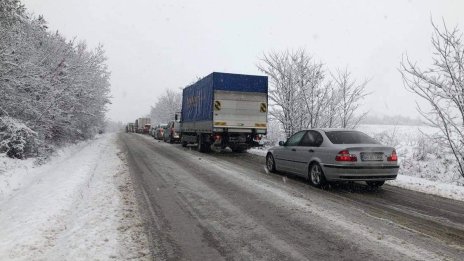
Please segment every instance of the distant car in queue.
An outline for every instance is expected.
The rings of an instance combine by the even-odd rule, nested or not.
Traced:
[[[151,124],[145,124],[142,132],[144,134],[149,134],[149,132],[151,128]]]
[[[156,128],[157,127],[151,127],[149,131],[149,135],[153,137],[155,136]]]
[[[155,130],[155,134],[154,138],[158,140],[163,140],[164,138],[164,132],[167,127],[167,124],[158,124]]]
[[[167,125],[166,129],[164,131],[164,141],[167,142],[172,143],[181,141],[180,140],[180,123],[176,121],[170,121]]]
[[[279,142],[279,146],[269,149],[266,158],[266,167],[270,172],[281,171],[292,173],[309,179],[310,183],[316,187],[322,187],[326,182],[335,181],[365,181],[369,186],[376,187],[382,186],[386,180],[392,180],[396,178],[399,168],[397,154],[395,148],[382,145],[366,134],[360,131],[341,129],[311,129],[298,132],[293,135],[285,142]]]

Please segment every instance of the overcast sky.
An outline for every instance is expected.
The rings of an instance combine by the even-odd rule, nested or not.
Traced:
[[[36,14],[42,14],[49,23],[50,29],[59,31],[69,38],[75,37],[79,40],[85,40],[92,48],[101,42],[105,47],[111,72],[113,104],[109,108],[109,118],[126,122],[148,113],[151,106],[166,89],[179,89],[192,82],[196,77],[203,76],[215,71],[250,74],[260,74],[255,65],[264,52],[304,48],[316,59],[331,69],[348,67],[358,79],[371,78],[368,89],[372,94],[365,99],[362,109],[375,114],[417,116],[415,105],[416,97],[404,89],[398,69],[402,55],[407,52],[412,59],[425,63],[430,61],[431,51],[431,17],[439,24],[443,18],[449,26],[458,26],[464,30],[464,1],[458,0],[393,0],[375,1],[370,0],[346,1],[250,1],[204,1],[106,0],[22,0],[28,10]]]

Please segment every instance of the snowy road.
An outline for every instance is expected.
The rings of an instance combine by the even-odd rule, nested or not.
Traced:
[[[464,253],[464,203],[388,186],[376,191],[371,191],[361,184],[344,185],[326,190],[311,188],[304,180],[282,174],[269,174],[265,171],[263,157],[247,154],[217,153],[205,155],[188,148],[156,141],[150,137],[134,134],[120,134],[119,139],[122,151],[126,154],[137,197],[143,213],[154,259],[189,260],[358,260],[459,260]]]

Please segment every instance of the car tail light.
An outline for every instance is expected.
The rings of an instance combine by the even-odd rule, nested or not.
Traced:
[[[352,154],[347,150],[343,150],[339,152],[335,158],[336,161],[351,162],[356,162],[357,160],[357,159],[356,155]]]
[[[255,136],[255,140],[260,141],[262,137],[261,138],[261,134],[260,136],[259,134]]]
[[[397,150],[393,150],[390,156],[387,157],[387,161],[397,161],[398,159],[396,151]]]

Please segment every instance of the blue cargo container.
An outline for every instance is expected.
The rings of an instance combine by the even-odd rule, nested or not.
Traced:
[[[183,145],[190,143],[202,143],[198,139],[203,139],[205,143],[218,143],[213,139],[221,135],[221,147],[230,145],[232,142],[243,145],[246,144],[250,145],[253,137],[256,133],[265,134],[267,125],[267,106],[268,80],[266,76],[260,76],[214,72],[186,88],[183,91],[181,118],[182,123],[181,128]],[[242,140],[235,142],[239,138]],[[243,139],[248,139],[244,143]]]
[[[266,76],[260,76],[236,74],[227,73],[213,72],[197,82],[187,87],[183,90],[182,109],[182,122],[203,121],[212,120],[213,116],[213,105],[214,91],[217,90],[230,91],[247,92],[268,93],[268,80]]]

